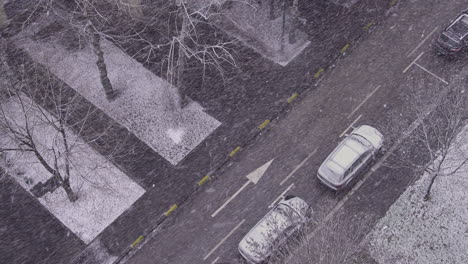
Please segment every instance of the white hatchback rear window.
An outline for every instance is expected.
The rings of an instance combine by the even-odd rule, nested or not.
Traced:
[[[337,152],[335,154],[333,158],[333,161],[345,169],[349,167],[360,155],[362,153],[365,151],[360,144],[352,140],[349,140],[346,145],[342,146],[342,148]]]

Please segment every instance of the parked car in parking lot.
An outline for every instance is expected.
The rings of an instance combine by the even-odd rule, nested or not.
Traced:
[[[250,230],[240,242],[238,246],[239,253],[250,263],[265,263],[278,247],[286,243],[288,238],[303,226],[309,218],[311,213],[311,209],[307,203],[299,197],[291,196],[287,196],[271,210]]]
[[[438,52],[442,54],[451,55],[455,54],[460,52],[468,47],[468,12],[466,9],[462,14],[457,17],[448,27],[444,29],[441,34],[438,38],[435,45]]]
[[[322,183],[334,190],[338,190],[344,188],[369,162],[381,148],[383,144],[383,135],[376,129],[367,125],[362,125],[354,130],[351,134],[346,137],[325,160],[321,165],[318,170],[317,176]]]

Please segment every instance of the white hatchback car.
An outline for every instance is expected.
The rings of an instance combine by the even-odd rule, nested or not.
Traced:
[[[240,242],[238,246],[238,249],[241,255],[250,263],[258,264],[266,262],[270,256],[274,253],[277,248],[286,242],[288,237],[303,226],[307,221],[311,210],[308,204],[300,198],[292,196],[288,196],[280,202],[261,219],[245,236]]]
[[[346,137],[325,160],[321,165],[318,170],[317,176],[322,183],[334,190],[338,190],[343,188],[362,170],[381,148],[383,144],[383,135],[376,129],[367,125],[362,125],[354,130],[351,134]]]

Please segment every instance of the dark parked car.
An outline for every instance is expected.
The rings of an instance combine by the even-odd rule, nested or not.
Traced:
[[[457,17],[440,35],[436,42],[436,48],[439,53],[446,55],[453,55],[458,53],[468,47],[468,10],[465,10],[462,14]]]

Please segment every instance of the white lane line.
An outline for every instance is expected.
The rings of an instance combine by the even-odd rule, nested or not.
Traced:
[[[294,185],[294,183],[292,183],[286,190],[282,192],[280,196],[275,199],[268,207],[269,209],[273,207],[276,203],[276,202],[284,197],[285,193],[289,191]]]
[[[345,130],[341,133],[339,137],[341,137],[355,124],[362,116],[362,114],[358,116]]]
[[[220,258],[219,255],[215,260],[211,262],[211,264],[215,264]]]
[[[212,217],[214,217],[228,204],[241,192],[244,188],[248,186],[248,184],[252,181],[248,180],[241,188],[228,199],[225,203],[212,214]]]
[[[438,28],[438,26],[436,26],[431,32],[431,33],[424,38],[419,44],[419,45],[415,47],[417,48],[415,48],[406,56],[409,57],[424,43]]]
[[[422,66],[415,62],[414,64],[416,65],[422,69],[436,78],[447,85],[448,85],[448,82],[443,79],[435,74],[431,72]]]
[[[407,73],[406,72],[415,62],[416,64],[416,62],[424,53],[425,52],[421,52],[421,54],[414,59],[408,66],[409,67],[406,67],[403,71],[403,73]]]
[[[384,162],[402,143],[409,136],[413,133],[415,129],[421,125],[421,124],[429,114],[431,114],[440,103],[441,99],[445,97],[448,93],[450,89],[446,88],[438,95],[436,102],[429,106],[429,110],[415,120],[402,134],[391,147],[391,148],[387,150],[383,157],[375,164],[372,167],[357,184],[352,189],[340,202],[336,204],[334,208],[327,214],[325,218],[321,220],[317,226],[311,232],[307,234],[307,239],[312,239],[319,230],[321,230],[334,215],[344,205],[344,201],[348,200],[350,195],[354,193],[361,187],[365,180],[371,176]],[[292,251],[291,254],[295,254]]]
[[[330,219],[344,204],[361,186],[378,168],[380,168],[390,155],[392,155],[397,148],[401,145],[403,141],[411,135],[417,127],[419,127],[428,115],[433,112],[440,103],[441,98],[442,98],[448,94],[449,89],[445,88],[439,95],[436,102],[429,106],[429,110],[415,120],[413,122],[402,134],[390,148],[386,152],[370,169],[358,183],[353,187],[351,191],[347,193],[345,197],[335,206],[321,222],[320,226]]]
[[[367,100],[382,86],[380,85],[379,85],[369,94],[368,94],[364,100],[349,114],[347,118],[349,119]]]
[[[316,153],[317,149],[316,147],[304,160],[302,160],[300,164],[295,167],[291,173],[290,173],[280,182],[280,186],[284,184],[284,182],[290,178],[298,169],[302,167],[309,158]]]
[[[204,260],[205,260],[217,249],[238,229],[245,221],[245,219],[244,219],[235,227],[212,249],[203,259]]]

